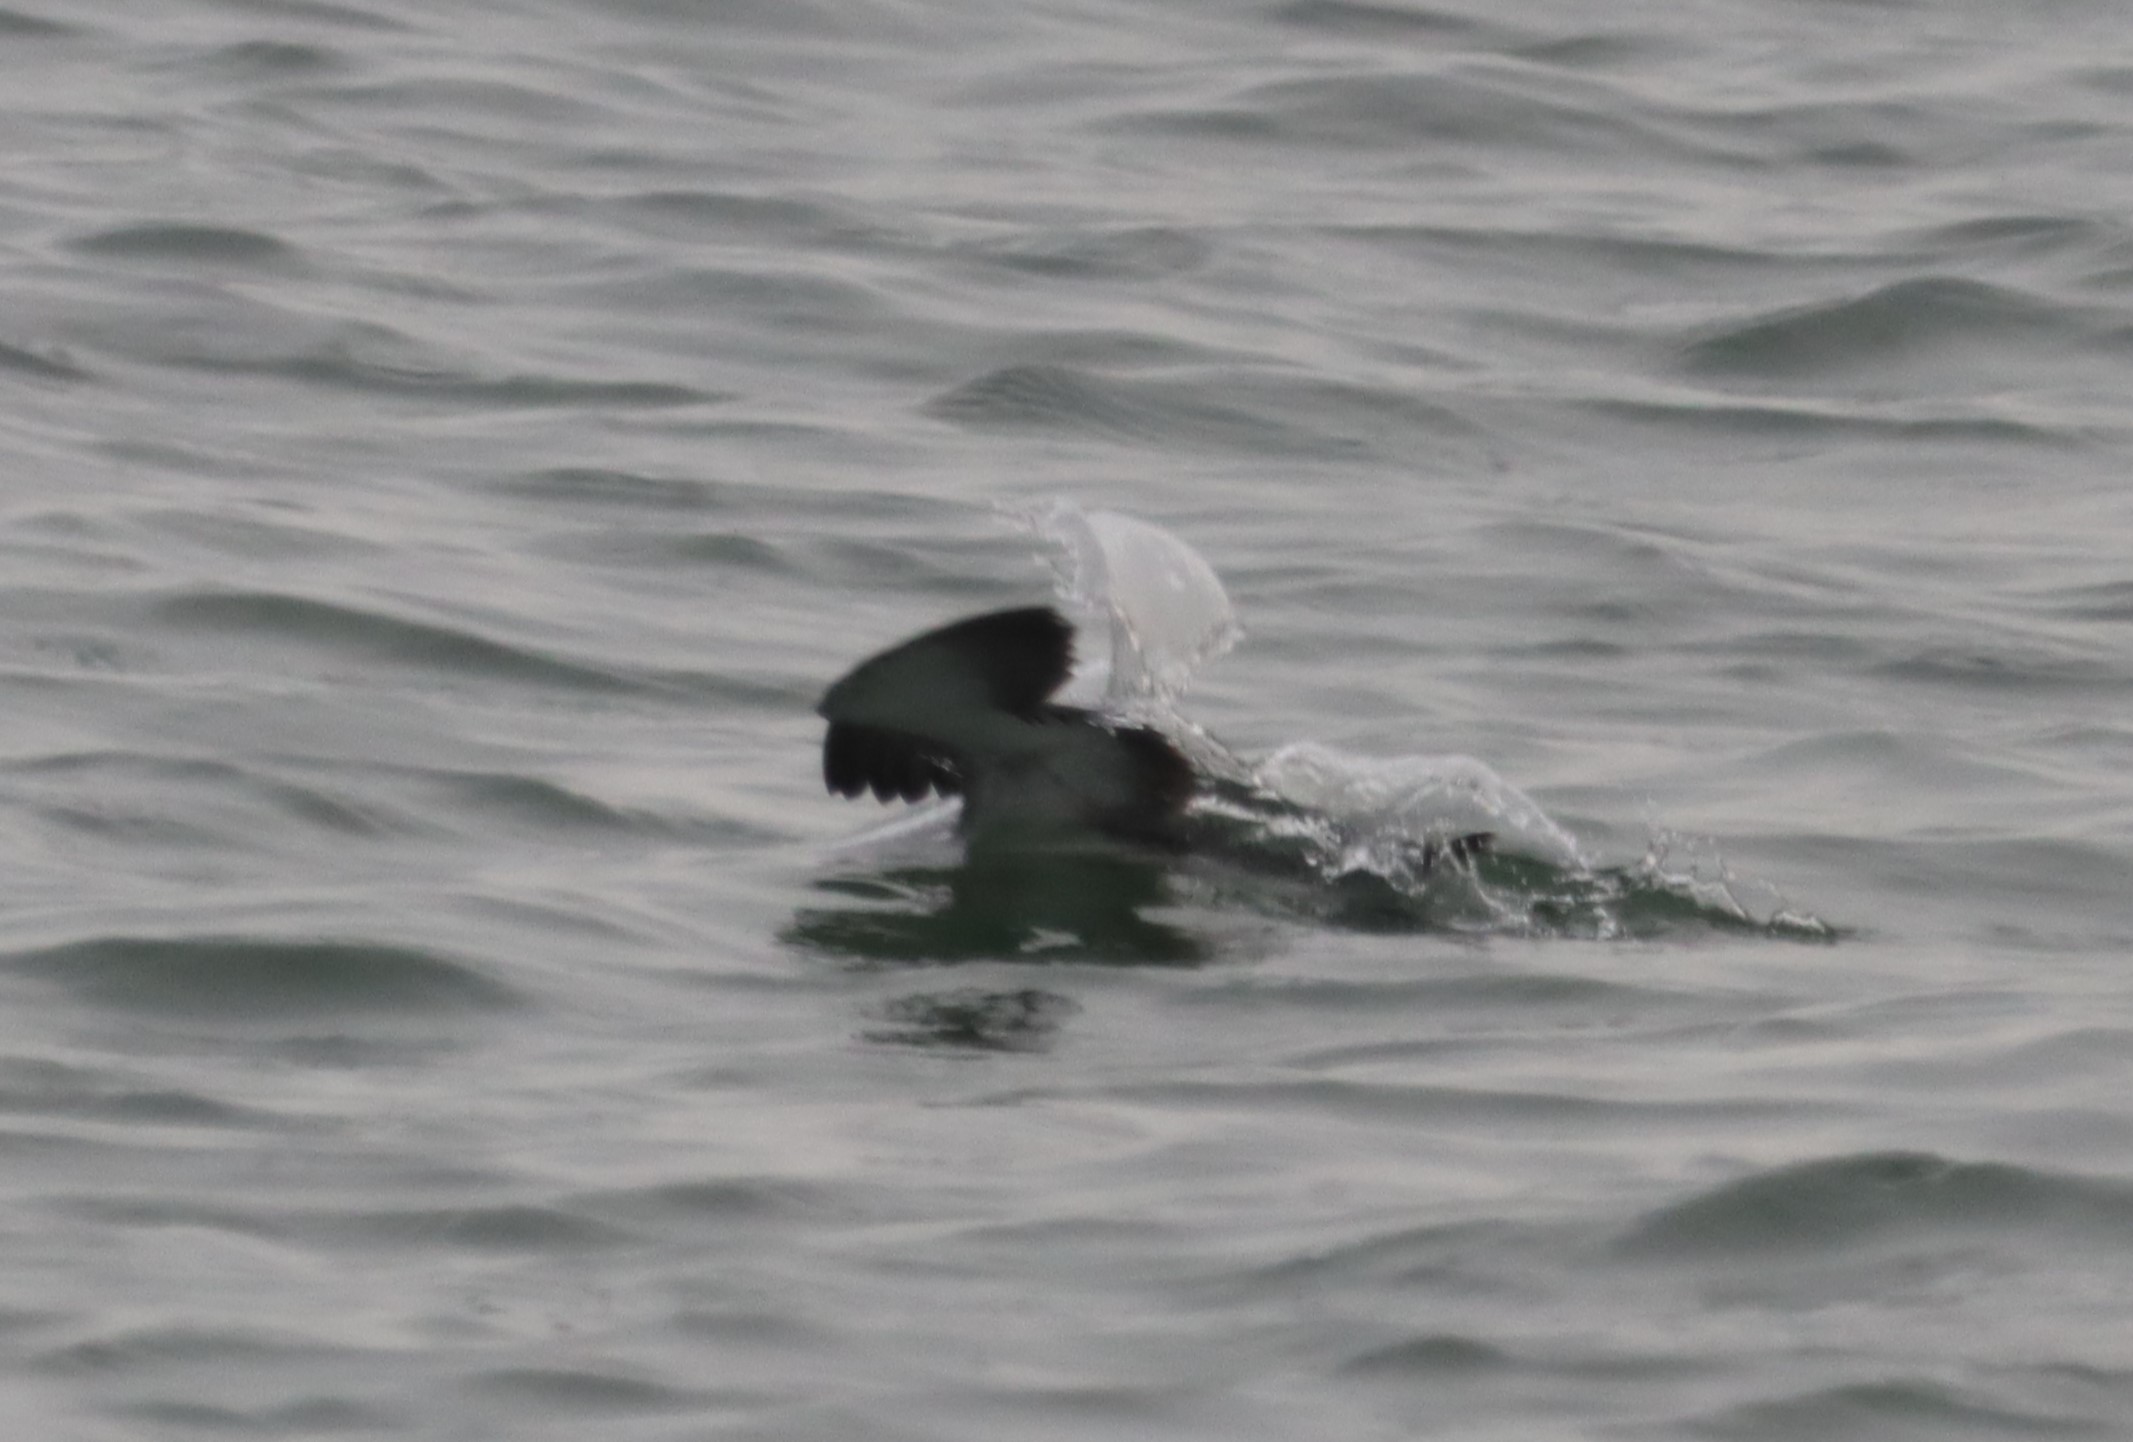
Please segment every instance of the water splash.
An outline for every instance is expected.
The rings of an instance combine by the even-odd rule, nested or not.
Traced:
[[[1645,854],[1634,865],[1599,865],[1534,802],[1479,761],[1465,757],[1368,758],[1307,742],[1283,748],[1259,764],[1245,783],[1217,780],[1193,804],[1195,879],[1208,900],[1355,930],[1565,938],[1608,941],[1716,931],[1822,942],[1838,938],[1836,928],[1789,903],[1776,888],[1736,876],[1711,840],[1655,831]],[[1469,855],[1450,843],[1480,831],[1496,838],[1490,851]]]
[[[1590,863],[1575,839],[1546,815],[1538,804],[1477,759],[1461,755],[1369,758],[1310,741],[1280,747],[1253,770],[1259,785],[1294,804],[1344,819],[1368,833],[1396,841],[1421,842],[1475,832],[1493,833],[1499,847],[1568,868],[1587,868]]]
[[[1165,708],[1181,696],[1200,667],[1230,649],[1243,634],[1226,591],[1212,567],[1197,551],[1162,528],[1119,512],[1084,510],[1070,501],[1056,500],[1012,518],[1044,542],[1061,605],[1082,621],[1083,636],[1108,635],[1108,647],[1089,646],[1065,695],[1081,705],[1101,701],[1113,709],[1135,712]]]
[[[1736,876],[1712,841],[1653,827],[1645,854],[1633,865],[1601,865],[1533,799],[1476,758],[1461,755],[1370,757],[1314,742],[1294,742],[1251,762],[1178,714],[1175,703],[1200,667],[1229,649],[1242,634],[1226,591],[1208,562],[1183,541],[1148,521],[1059,500],[1005,515],[1039,542],[1053,569],[1059,606],[1079,621],[1080,657],[1063,697],[1159,726],[1193,762],[1203,784],[1189,811],[1190,859],[1170,873],[1185,898],[1357,930],[1618,940],[1710,930],[1831,941],[1837,929],[1792,905],[1773,887]],[[1201,946],[1138,917],[1137,906],[1159,900],[1166,866],[1154,857],[1116,874],[1128,859],[1041,858],[1030,875],[999,876],[970,859],[953,864],[952,802],[903,813],[838,848],[844,859],[910,865],[914,851],[930,850],[949,901],[807,914],[796,931],[815,945],[893,961],[1033,956],[1034,951],[1113,960],[1194,961],[1207,959]],[[1483,832],[1493,840],[1485,855],[1453,843]]]

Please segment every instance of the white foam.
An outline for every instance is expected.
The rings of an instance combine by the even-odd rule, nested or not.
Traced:
[[[1081,620],[1084,643],[1076,672],[1062,696],[1077,705],[1105,702],[1121,710],[1168,702],[1182,694],[1194,673],[1205,663],[1231,648],[1242,634],[1227,592],[1210,564],[1191,546],[1155,524],[1113,511],[1085,511],[1070,501],[1056,500],[1023,519],[1033,532],[1057,548],[1061,602]],[[1108,647],[1091,644],[1090,636],[1107,635]]]
[[[1257,782],[1283,799],[1368,834],[1416,842],[1477,831],[1493,832],[1498,850],[1534,857],[1560,866],[1583,869],[1590,865],[1574,838],[1549,818],[1538,804],[1477,759],[1462,755],[1367,757],[1312,741],[1281,746],[1254,769]]]

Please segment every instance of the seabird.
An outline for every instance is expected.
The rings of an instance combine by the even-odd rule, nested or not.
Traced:
[[[863,661],[829,688],[816,710],[829,724],[823,747],[823,775],[829,791],[850,798],[870,789],[879,800],[917,801],[932,793],[963,798],[961,828],[973,845],[1015,841],[1046,843],[1091,833],[1121,841],[1170,847],[1181,844],[1179,820],[1197,785],[1193,766],[1158,730],[1049,700],[1068,678],[1073,662],[1073,626],[1053,608],[1040,606],[991,612],[941,626]]]
[[[1202,790],[1247,814],[1276,819],[1298,809],[1255,783],[1202,777],[1171,740],[1154,728],[1049,700],[1072,672],[1074,626],[1051,607],[1038,605],[977,615],[928,631],[862,662],[829,688],[816,710],[829,723],[823,746],[823,776],[829,791],[850,798],[871,790],[879,800],[919,801],[930,794],[963,799],[960,827],[974,850],[1057,849],[1091,836],[1175,851],[1221,843],[1219,830],[1186,826],[1186,808]],[[1491,832],[1391,843],[1416,876],[1427,876],[1447,860],[1465,864],[1493,849]]]

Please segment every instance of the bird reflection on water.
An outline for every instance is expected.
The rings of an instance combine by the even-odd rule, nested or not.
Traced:
[[[862,968],[936,966],[989,961],[1190,967],[1212,959],[1213,947],[1187,930],[1143,913],[1169,901],[1169,883],[1162,860],[1123,852],[977,854],[960,866],[899,869],[864,877],[825,877],[817,887],[850,898],[851,904],[802,908],[784,932],[784,939]],[[971,1052],[1035,1052],[1048,1048],[1063,1021],[1080,1011],[1078,1003],[1059,992],[1031,986],[993,988],[966,985],[902,994],[879,1009],[881,1025],[862,1033],[873,1042]]]
[[[1181,927],[1152,918],[1142,911],[1170,900],[1164,859],[1118,850],[1082,852],[977,852],[959,866],[898,869],[869,876],[824,878],[817,886],[852,898],[859,904],[802,908],[784,934],[786,940],[863,964],[924,965],[984,960],[1087,961],[1117,964],[1195,966],[1211,958],[1211,947]]]

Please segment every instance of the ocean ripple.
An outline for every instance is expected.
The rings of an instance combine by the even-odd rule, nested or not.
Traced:
[[[1714,377],[1784,380],[1849,373],[1870,373],[1873,388],[1885,390],[1902,366],[1926,363],[1943,374],[1953,365],[1972,371],[1979,356],[2002,353],[2012,343],[2060,348],[2081,345],[2099,333],[2096,310],[2059,305],[2016,288],[1956,277],[1923,276],[1891,283],[1856,297],[1776,311],[1724,329],[1685,346],[1682,358],[1692,372]]]
[[[283,593],[195,592],[171,597],[156,606],[156,619],[175,629],[280,636],[317,647],[448,673],[476,673],[498,680],[616,692],[639,690],[642,685],[614,671],[547,656],[531,649],[503,643],[461,628],[408,620],[375,610]]]
[[[0,956],[0,969],[56,984],[90,1006],[170,1015],[251,1018],[341,1014],[352,1010],[396,1012],[492,1011],[517,1005],[518,993],[475,966],[429,951],[372,942],[274,940],[237,936],[107,936]]]
[[[1624,1254],[1657,1259],[1707,1257],[1743,1258],[1760,1252],[1797,1250],[1825,1253],[1886,1239],[1914,1245],[1921,1237],[1953,1231],[2044,1233],[2055,1237],[2121,1247],[2133,1239],[2133,1184],[1996,1163],[1964,1163],[1921,1152],[1881,1152],[1818,1159],[1760,1172],[1649,1214],[1620,1241]]]

